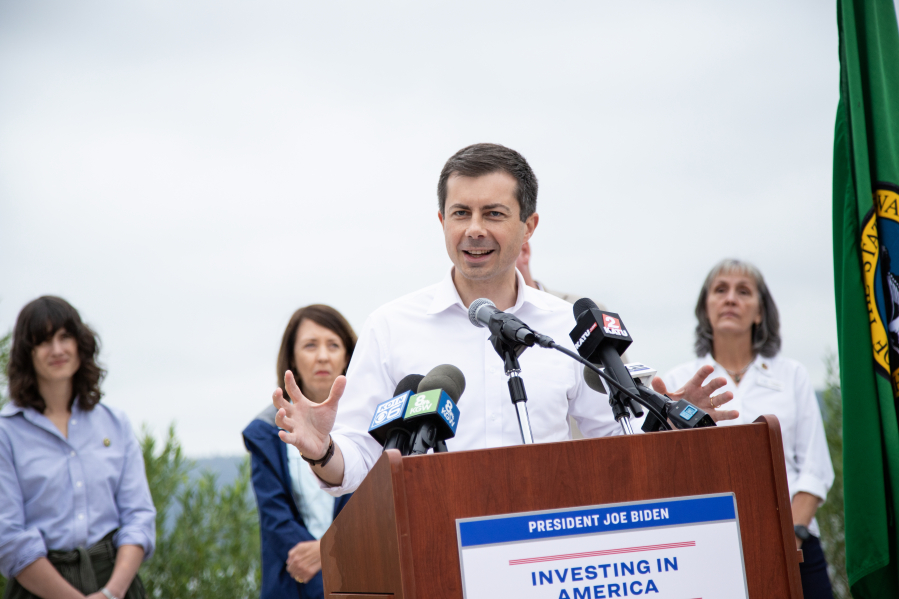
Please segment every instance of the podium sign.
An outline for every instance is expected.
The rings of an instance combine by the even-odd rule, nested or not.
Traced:
[[[664,598],[707,597],[747,598],[748,594],[736,503],[733,492],[692,497],[579,507],[456,520],[464,599],[485,599],[506,596],[527,599],[599,599],[643,596]]]

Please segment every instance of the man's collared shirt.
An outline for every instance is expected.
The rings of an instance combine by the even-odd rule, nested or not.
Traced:
[[[822,417],[817,399],[805,368],[794,360],[778,356],[767,358],[757,355],[737,387],[723,367],[708,355],[677,367],[665,375],[663,379],[669,391],[679,389],[689,381],[703,365],[712,365],[715,369],[703,384],[714,378],[723,377],[729,382],[716,393],[731,391],[735,397],[722,408],[739,411],[738,419],[718,422],[718,426],[750,424],[763,414],[774,414],[780,423],[790,498],[801,490],[822,499],[826,497],[834,479],[834,474],[824,431]],[[813,519],[808,529],[815,535],[819,536],[818,523]]]
[[[382,453],[382,448],[367,432],[377,405],[393,396],[397,383],[409,374],[425,375],[439,364],[454,364],[464,373],[466,388],[459,402],[460,418],[455,437],[447,441],[449,451],[469,450],[522,444],[515,408],[511,401],[503,362],[489,341],[490,330],[473,326],[453,282],[451,270],[440,283],[390,302],[374,312],[363,327],[347,375],[347,386],[339,405],[332,437],[343,453],[345,468],[343,484],[335,488],[319,483],[335,496],[355,490]],[[559,352],[534,346],[520,355],[521,372],[528,398],[527,405],[535,443],[570,440],[568,416],[574,417],[585,437],[596,437],[617,434],[620,430],[612,415],[607,396],[591,390],[584,382],[582,365]],[[508,310],[536,331],[551,336],[559,345],[575,350],[568,334],[575,324],[571,304],[526,285],[516,270],[518,293],[516,304]]]
[[[126,544],[140,545],[144,550],[146,560],[152,555],[155,544],[155,510],[149,490],[140,446],[124,414],[101,403],[85,413],[75,401],[68,424],[68,438],[64,437],[51,421],[35,409],[8,404],[0,412],[0,555],[0,573],[9,578],[14,577],[35,560],[47,555],[47,549],[68,550],[94,545],[113,529],[119,529],[112,541],[116,547]]]

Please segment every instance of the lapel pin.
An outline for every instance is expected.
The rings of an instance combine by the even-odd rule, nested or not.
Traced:
[[[103,443],[105,447],[109,447],[111,443],[109,438],[104,438]]]

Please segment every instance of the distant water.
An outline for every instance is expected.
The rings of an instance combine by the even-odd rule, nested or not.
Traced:
[[[219,456],[192,460],[195,465],[188,473],[189,485],[195,485],[206,471],[215,474],[217,489],[233,484],[239,476],[240,467],[245,458],[245,454],[236,456]],[[170,508],[166,520],[165,527],[167,531],[171,531],[181,510],[180,504],[175,499]],[[251,487],[248,491],[248,498],[251,505],[255,505],[255,496]]]
[[[193,460],[196,466],[190,470],[189,475],[192,484],[201,477],[204,472],[208,471],[215,474],[218,488],[233,484],[239,475],[239,469],[245,458],[245,454],[234,456],[218,456]]]

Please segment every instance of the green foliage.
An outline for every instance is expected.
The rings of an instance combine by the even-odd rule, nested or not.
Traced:
[[[206,473],[193,485],[188,484],[187,474],[192,464],[184,458],[174,432],[170,426],[163,448],[156,455],[156,441],[145,430],[141,441],[151,490],[157,510],[157,554],[142,567],[141,574],[150,597],[177,597],[185,599],[239,599],[258,596],[261,582],[260,541],[256,507],[250,495],[250,465],[247,457],[234,484],[217,488],[214,474]],[[175,517],[173,508],[177,506],[181,510]]]
[[[825,419],[825,432],[835,475],[834,482],[826,501],[817,512],[816,517],[821,530],[822,539],[835,599],[843,599],[851,597],[846,571],[844,519],[842,415],[842,408],[838,362],[834,354],[828,354],[825,358],[827,369],[826,387],[823,396]]]
[[[6,394],[6,389],[8,385],[8,366],[10,354],[12,332],[10,331],[0,339],[0,409],[10,400]],[[1,591],[3,586],[0,586]]]
[[[11,343],[11,337],[12,333],[10,331],[0,339],[0,409],[10,400],[6,394],[6,389],[8,385],[8,380],[7,371],[9,359]],[[0,598],[4,593],[6,585],[6,579],[0,575]]]

